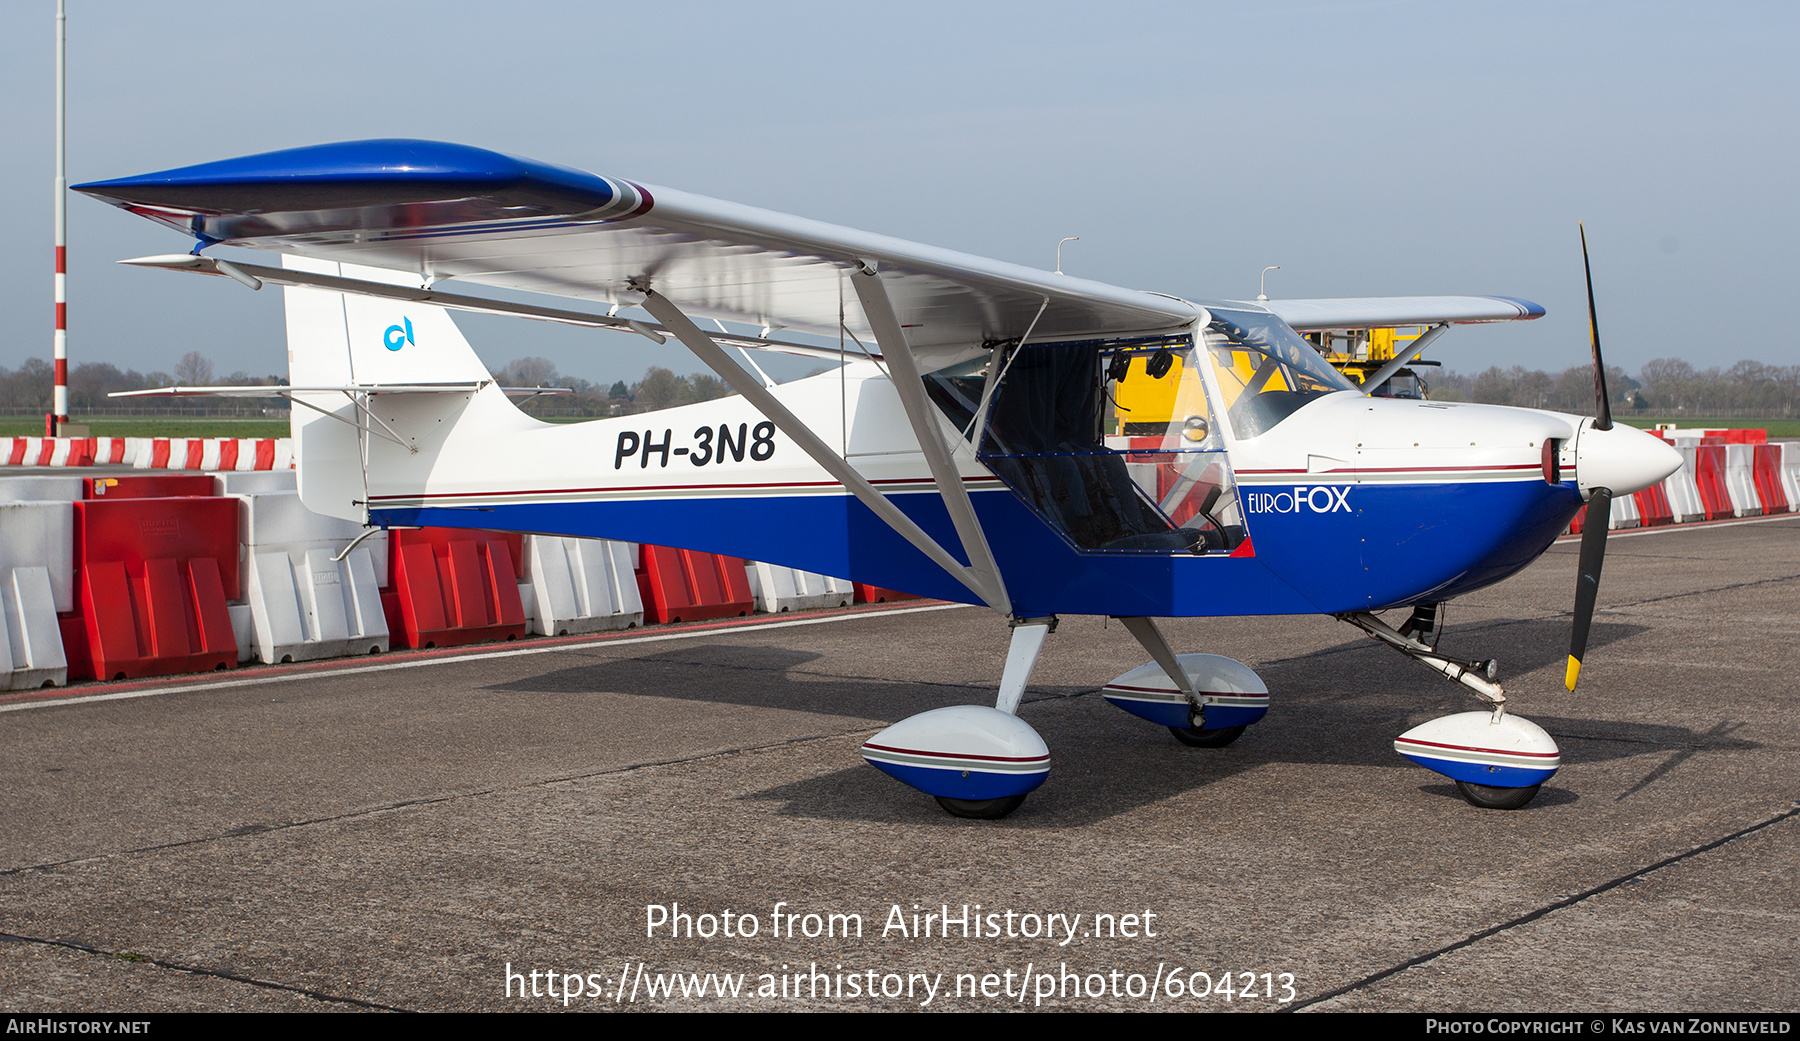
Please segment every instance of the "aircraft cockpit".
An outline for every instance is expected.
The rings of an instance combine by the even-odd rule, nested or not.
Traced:
[[[1083,552],[1229,554],[1246,542],[1246,529],[1224,443],[1191,334],[1174,336],[999,346],[989,356],[932,373],[926,383],[934,401],[977,448],[978,457],[1034,512]],[[998,380],[988,381],[990,366],[998,366]]]

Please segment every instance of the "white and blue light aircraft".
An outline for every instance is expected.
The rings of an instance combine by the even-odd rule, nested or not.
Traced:
[[[898,722],[864,744],[866,759],[962,816],[1003,817],[1047,777],[1049,749],[1016,711],[1044,639],[1065,613],[1119,617],[1153,660],[1105,686],[1106,699],[1198,746],[1227,745],[1268,711],[1268,690],[1248,666],[1216,655],[1175,653],[1155,617],[1322,613],[1338,617],[1467,687],[1484,708],[1431,721],[1396,740],[1401,754],[1452,779],[1477,806],[1522,807],[1561,763],[1555,742],[1539,727],[1509,712],[1493,665],[1437,653],[1439,605],[1518,572],[1549,546],[1585,501],[1603,518],[1611,496],[1645,488],[1679,467],[1673,448],[1608,419],[1595,333],[1598,419],[1523,409],[1376,397],[1368,393],[1451,324],[1536,319],[1542,308],[1503,296],[1208,302],[1135,291],[460,145],[379,139],[303,148],[82,185],[77,189],[197,239],[193,252],[128,262],[285,286],[295,446],[302,500],[314,511],[371,525],[471,527],[634,541],[728,554],[991,608],[1013,629],[996,705],[938,709]],[[562,425],[527,417],[495,382],[450,318],[452,309],[509,314],[681,341],[738,395],[649,414]],[[1360,387],[1332,368],[1300,332],[1424,325],[1432,330]],[[824,356],[842,364],[823,374],[777,386],[726,347]],[[1584,543],[1568,681],[1572,690],[1593,609],[1606,525]],[[1118,423],[1120,380],[1167,380],[1168,415]],[[539,306],[442,291],[445,280],[582,301],[586,309]],[[207,256],[219,244],[280,252],[281,267]],[[167,393],[270,394],[270,388],[172,388]],[[777,328],[812,334],[827,345],[769,338]],[[762,327],[759,336],[726,333],[723,320]],[[1377,615],[1410,608],[1398,627]]]

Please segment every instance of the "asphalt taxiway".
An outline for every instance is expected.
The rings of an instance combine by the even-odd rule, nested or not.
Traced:
[[[1006,626],[978,608],[920,604],[192,677],[0,697],[0,1006],[6,1010],[419,1009],[813,1009],[1034,1007],[1161,1010],[1789,1010],[1799,1007],[1800,772],[1792,680],[1800,671],[1800,517],[1613,536],[1580,692],[1561,690],[1577,544],[1561,542],[1522,575],[1451,604],[1445,650],[1498,660],[1515,708],[1559,740],[1566,765],[1525,810],[1482,812],[1392,750],[1393,737],[1426,718],[1476,707],[1451,684],[1328,618],[1181,620],[1167,625],[1177,649],[1228,654],[1257,668],[1273,693],[1270,717],[1228,749],[1192,749],[1100,700],[1097,688],[1145,657],[1119,624],[1069,617],[1048,641],[1022,712],[1053,750],[1051,778],[1008,820],[962,821],[859,761],[856,746],[883,725],[938,705],[990,702],[1006,651]],[[693,935],[646,934],[656,907],[691,915]]]

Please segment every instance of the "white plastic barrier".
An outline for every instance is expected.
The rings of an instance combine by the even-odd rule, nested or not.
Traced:
[[[1614,530],[1640,527],[1641,521],[1635,498],[1631,495],[1621,495],[1613,498],[1611,503],[1609,528]]]
[[[532,535],[526,537],[524,551],[527,573],[520,588],[531,632],[543,635],[562,635],[628,628],[643,624],[643,608],[635,574],[632,544],[590,539]]]
[[[1725,483],[1731,502],[1734,514],[1739,517],[1759,515],[1763,512],[1760,499],[1755,489],[1754,474],[1754,446],[1747,444],[1727,444],[1726,451]]]
[[[850,581],[759,562],[746,562],[746,569],[757,609],[768,613],[828,607],[849,606],[854,600],[854,590]]]
[[[5,617],[5,639],[0,641],[0,684],[9,690],[67,683],[67,663],[56,613],[74,609],[72,570],[73,507],[70,501],[0,501],[0,601]]]
[[[389,632],[380,602],[378,575],[386,571],[387,537],[384,531],[362,541],[342,562],[332,559],[365,530],[360,525],[312,513],[300,503],[297,491],[270,491],[238,495],[245,568],[245,595],[249,610],[249,641],[240,641],[240,660],[255,658],[269,664],[389,650]]]
[[[1663,482],[1669,499],[1675,523],[1684,523],[1705,519],[1705,507],[1699,491],[1695,475],[1697,441],[1686,444],[1676,443],[1677,450],[1683,458],[1682,468]]]
[[[66,685],[68,669],[48,569],[44,567],[15,567],[0,573],[0,604],[5,611],[6,639],[0,641],[0,676],[7,688],[14,690]]]
[[[40,500],[36,501],[0,501],[0,576],[19,568],[44,568],[52,594],[53,610],[65,612],[74,610],[72,566],[73,544],[73,506],[71,501]]]
[[[1791,510],[1800,512],[1800,442],[1785,442],[1779,444],[1781,454],[1779,464],[1780,479]]]
[[[84,498],[84,478],[77,476],[41,475],[0,477],[0,501],[29,501],[36,500],[68,502]]]
[[[215,475],[215,481],[220,495],[240,495],[282,491],[297,492],[297,474],[293,469],[264,471],[222,471]]]

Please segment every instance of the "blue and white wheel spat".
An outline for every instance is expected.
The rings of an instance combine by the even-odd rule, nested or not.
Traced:
[[[879,732],[864,743],[860,752],[871,765],[924,793],[941,798],[976,801],[1022,796],[1036,789],[1046,780],[1050,764],[1049,747],[1031,726],[1015,716],[990,707],[964,705],[933,710],[907,718]]]
[[[1433,719],[1410,730],[1395,740],[1395,750],[1415,763],[1456,781],[1497,788],[1526,788],[1546,782],[1560,768],[1560,751],[1554,740],[1539,725],[1510,713],[1495,719],[1492,711],[1472,711]]]
[[[1254,724],[1267,713],[1269,701],[1267,687],[1254,671],[1239,661],[1213,654],[1181,654],[1176,657],[1201,699],[1205,729],[1217,729]],[[1165,727],[1186,728],[1203,725],[1193,717],[1186,696],[1154,661],[1119,676],[1102,688],[1102,697],[1115,706]]]

